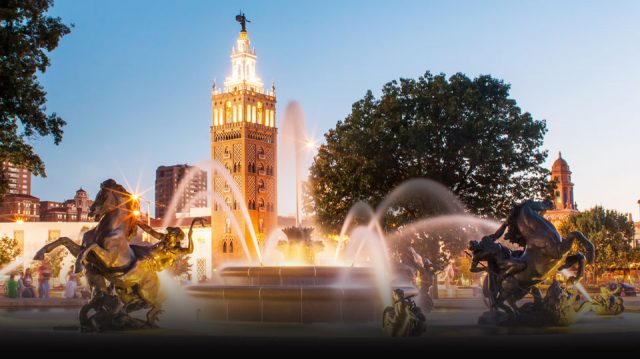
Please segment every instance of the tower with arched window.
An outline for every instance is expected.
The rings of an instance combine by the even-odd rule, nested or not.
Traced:
[[[559,153],[557,158],[552,165],[551,174],[551,179],[555,184],[555,188],[553,193],[554,209],[546,212],[545,217],[550,220],[553,224],[557,226],[568,216],[574,215],[578,213],[577,204],[574,197],[574,184],[571,178],[572,173],[566,160],[563,158],[561,153]]]
[[[221,163],[227,174],[216,173],[212,174],[212,189],[219,201],[212,204],[212,238],[214,267],[218,266],[225,261],[246,258],[236,227],[232,222],[237,221],[253,259],[257,260],[256,249],[251,238],[251,226],[258,237],[259,246],[264,247],[264,240],[277,225],[276,163],[277,130],[275,126],[276,110],[275,86],[266,92],[256,70],[256,51],[251,46],[247,31],[242,30],[231,53],[231,75],[225,79],[223,88],[217,88],[215,81],[211,92],[212,110],[211,143],[212,149],[212,159]],[[233,184],[240,190],[241,198],[234,198]],[[243,206],[248,210],[250,221],[246,221],[243,215]]]

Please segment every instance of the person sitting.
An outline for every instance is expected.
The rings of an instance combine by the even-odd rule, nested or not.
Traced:
[[[33,280],[31,270],[31,268],[27,268],[24,272],[20,281],[21,286],[20,295],[23,298],[35,298],[35,290],[33,286]]]
[[[15,274],[11,274],[5,285],[4,290],[5,288],[5,296],[9,298],[18,298],[19,296],[19,284],[17,280],[15,278]]]

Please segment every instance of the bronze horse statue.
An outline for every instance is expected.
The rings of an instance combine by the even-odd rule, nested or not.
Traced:
[[[111,178],[103,182],[93,204],[90,208],[89,217],[98,221],[98,225],[84,233],[81,245],[76,243],[68,237],[62,237],[46,245],[38,251],[34,257],[35,260],[43,260],[45,255],[60,246],[64,246],[77,259],[75,269],[76,273],[81,271],[83,267],[90,287],[94,295],[98,292],[106,292],[108,288],[104,278],[124,273],[135,263],[135,254],[129,244],[131,238],[136,234],[137,220],[134,212],[139,209],[139,204],[126,189]]]
[[[488,274],[483,285],[484,294],[488,299],[492,310],[502,309],[509,314],[518,313],[519,309],[516,302],[531,292],[535,302],[540,302],[542,298],[540,290],[535,286],[560,270],[567,269],[577,265],[576,275],[569,278],[569,285],[580,281],[584,274],[585,262],[593,264],[595,253],[594,245],[580,232],[571,232],[563,239],[553,224],[542,216],[541,212],[553,208],[552,202],[527,200],[513,207],[509,216],[505,222],[495,233],[484,238],[480,243],[473,240],[469,248],[473,251],[472,272],[486,270]],[[501,245],[493,242],[501,237],[506,232],[504,239],[524,247],[524,251],[511,251],[494,247]],[[477,268],[480,261],[486,261],[487,267]],[[579,251],[579,247],[585,248],[586,256]],[[505,300],[509,305],[505,305]]]
[[[90,215],[99,221],[97,226],[84,234],[81,245],[66,237],[62,237],[40,249],[35,255],[34,260],[43,260],[45,254],[63,245],[76,258],[76,273],[84,268],[88,283],[92,292],[91,301],[80,310],[80,320],[83,327],[99,330],[113,322],[120,322],[119,327],[155,327],[158,315],[161,311],[162,299],[159,292],[158,272],[173,264],[178,254],[190,254],[193,250],[192,233],[193,225],[203,219],[195,218],[191,225],[188,248],[180,248],[180,240],[185,236],[179,228],[169,228],[168,233],[164,235],[139,222],[135,214],[139,209],[139,204],[125,188],[110,179],[101,184],[99,193],[90,209]],[[131,239],[135,236],[138,226],[162,241],[152,246],[130,244]],[[149,307],[146,323],[141,323],[128,317],[128,313]],[[95,324],[96,318],[102,318],[102,324]],[[93,320],[90,318],[89,311],[94,311]],[[123,306],[122,311],[111,306]]]

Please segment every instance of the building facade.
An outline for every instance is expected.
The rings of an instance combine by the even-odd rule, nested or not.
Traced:
[[[20,194],[6,194],[4,197],[0,207],[0,222],[38,222],[40,219],[40,202],[39,198],[30,195]]]
[[[75,192],[74,199],[70,199],[63,202],[49,201],[40,201],[40,221],[45,222],[90,222],[91,220],[88,215],[90,208],[93,203],[84,189],[81,188]]]
[[[574,196],[574,184],[572,181],[570,168],[566,160],[562,156],[559,152],[558,157],[554,162],[551,171],[551,180],[555,182],[554,199],[554,203],[555,209],[546,212],[545,217],[549,219],[556,226],[568,216],[574,215],[578,213],[577,205]]]
[[[31,172],[27,169],[22,167],[16,166],[6,161],[2,163],[2,171],[4,176],[8,182],[8,187],[7,194],[18,195],[24,195],[31,196]]]
[[[256,51],[252,48],[244,24],[231,54],[231,75],[225,79],[223,90],[216,88],[215,81],[211,94],[212,115],[211,138],[212,158],[215,164],[212,179],[212,192],[214,192],[214,202],[212,206],[212,249],[214,265],[218,266],[228,260],[246,259],[236,224],[245,239],[248,249],[253,260],[258,260],[256,246],[252,239],[255,234],[259,248],[264,245],[265,235],[277,227],[277,195],[276,190],[277,170],[277,130],[275,126],[276,112],[276,100],[275,87],[273,83],[269,92],[264,90],[262,81],[256,74]],[[245,207],[248,214],[248,220],[243,213]]]
[[[176,195],[183,179],[189,180],[183,184],[185,188],[180,197],[175,199],[176,208],[176,212],[188,212],[192,208],[207,208],[207,197],[203,194],[199,194],[207,191],[207,172],[196,166],[192,166],[186,164],[167,166],[159,166],[156,171],[155,188],[155,216],[162,219],[166,214],[174,196]]]
[[[39,221],[39,199],[31,195],[31,172],[25,168],[14,165],[5,161],[0,164],[0,168],[3,176],[7,182],[7,191],[0,206],[0,222],[27,221]]]

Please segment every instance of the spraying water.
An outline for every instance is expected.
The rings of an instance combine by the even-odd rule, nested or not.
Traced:
[[[223,164],[218,161],[211,161],[211,163],[214,174],[221,175],[225,180],[230,189],[237,204],[240,208],[241,212],[249,230],[250,235],[258,258],[258,262],[262,265],[262,255],[253,224],[251,225],[252,221],[246,203],[238,185],[229,171]]]
[[[24,263],[24,262],[23,258],[19,257],[13,261],[8,264],[0,270],[0,277],[2,277],[9,273],[13,272],[15,270]]]
[[[592,299],[582,284],[578,282],[576,282],[573,286],[591,303]],[[569,278],[573,276],[573,275],[568,269],[564,269],[560,272],[567,278]]]

